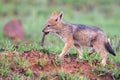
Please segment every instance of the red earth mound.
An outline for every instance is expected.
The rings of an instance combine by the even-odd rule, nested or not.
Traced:
[[[3,31],[5,34],[6,35],[10,38],[15,39],[24,39],[25,38],[25,34],[21,20],[17,19],[13,20],[11,20],[7,23],[5,25],[3,29]]]
[[[32,78],[34,79],[38,78],[41,74],[41,73],[46,75],[51,79],[56,80],[60,80],[59,76],[57,74],[58,73],[62,72],[63,70],[65,74],[69,73],[73,75],[76,73],[80,72],[79,74],[80,76],[85,75],[87,75],[88,76],[90,80],[113,80],[112,75],[112,73],[106,73],[105,75],[99,76],[98,77],[99,73],[94,71],[93,72],[93,68],[87,60],[77,60],[77,56],[75,55],[66,55],[63,59],[63,60],[56,59],[55,54],[45,52],[45,50],[43,54],[43,51],[29,50],[31,51],[26,51],[19,53],[21,52],[17,52],[19,56],[20,59],[25,60],[29,62],[29,65],[25,67],[21,66],[16,64],[14,58],[15,60],[14,56],[15,58],[16,53],[12,52],[8,53],[9,54],[5,57],[9,58],[7,57],[11,58],[12,61],[14,65],[11,67],[11,71],[14,73],[25,74],[27,77],[26,72],[27,70],[28,72],[28,69],[32,70],[33,74]],[[54,73],[56,73],[56,74],[55,76]]]

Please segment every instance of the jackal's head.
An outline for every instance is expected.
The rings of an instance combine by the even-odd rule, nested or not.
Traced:
[[[46,24],[44,30],[43,28],[43,32],[47,34],[51,32],[54,32],[55,33],[59,31],[62,27],[62,22],[63,12],[61,12],[57,15],[56,11],[55,13],[54,11],[51,16],[48,20]]]

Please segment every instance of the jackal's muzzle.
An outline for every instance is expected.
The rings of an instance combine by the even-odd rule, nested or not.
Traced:
[[[46,35],[50,33],[49,32],[45,32],[43,28],[42,32],[46,34]]]

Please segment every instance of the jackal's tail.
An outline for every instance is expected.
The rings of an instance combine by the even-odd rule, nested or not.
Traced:
[[[105,47],[108,52],[113,55],[116,56],[116,55],[109,42],[107,42],[106,44],[105,42]]]

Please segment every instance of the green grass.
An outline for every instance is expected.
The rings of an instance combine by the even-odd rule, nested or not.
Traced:
[[[18,51],[22,52],[28,50],[34,49],[35,50],[39,50],[43,48],[40,46],[40,42],[42,35],[42,30],[47,20],[51,15],[51,14],[53,11],[57,11],[58,12],[63,11],[64,13],[63,21],[67,22],[83,24],[92,25],[97,26],[104,30],[104,32],[108,35],[111,40],[112,44],[113,47],[116,52],[117,56],[114,57],[110,55],[108,55],[109,59],[112,63],[115,63],[120,64],[120,18],[120,11],[119,7],[120,1],[118,0],[97,0],[91,1],[87,0],[87,1],[80,0],[76,0],[76,2],[73,0],[52,0],[51,2],[47,0],[9,0],[8,3],[4,3],[3,1],[0,1],[0,51],[1,54],[5,54],[10,51]],[[25,41],[21,42],[20,42],[17,44],[18,48],[13,47],[16,46],[16,42],[15,41],[8,38],[3,34],[3,28],[6,23],[13,19],[21,19],[26,33],[26,37]],[[61,51],[64,45],[64,44],[56,35],[52,34],[51,34],[47,36],[45,41],[46,43],[44,47],[48,52],[55,52],[56,54],[60,54]],[[92,61],[93,59],[97,59],[100,60],[100,58],[99,54],[94,54],[90,56],[87,55],[86,51],[84,51],[84,55],[85,59]],[[5,71],[2,71],[3,67],[0,67],[0,69],[1,75],[5,75],[9,73],[9,71],[6,71],[10,68],[9,67],[7,64],[4,70]],[[75,48],[71,48],[71,50],[67,53],[78,53],[73,49]],[[15,74],[14,77],[15,80],[18,80],[19,75]],[[25,67],[27,63],[21,63],[23,62],[21,61],[17,61],[20,62],[19,65],[25,65]],[[113,70],[117,77],[118,74],[118,71],[113,69]],[[44,75],[42,76],[46,78]],[[16,15],[15,13],[16,11]]]
[[[79,76],[80,72],[75,73],[74,76],[70,73],[66,73],[63,71],[60,72],[53,75],[57,75],[58,76],[60,80],[90,80],[88,76],[84,75],[80,76],[80,74]]]
[[[8,76],[6,75],[10,74],[10,69],[9,71],[10,67],[10,64],[11,66],[9,59],[6,60],[5,56],[3,56],[0,60],[1,60],[0,65],[0,75],[4,76]]]

